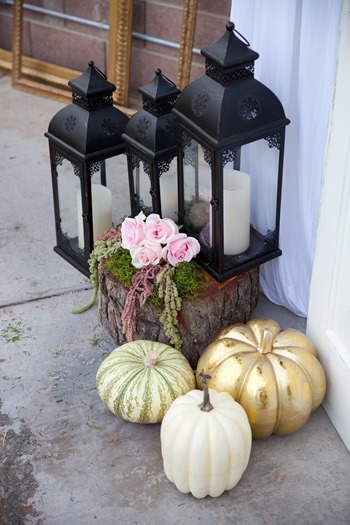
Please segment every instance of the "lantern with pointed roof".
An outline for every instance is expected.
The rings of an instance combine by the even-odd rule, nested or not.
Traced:
[[[178,218],[177,211],[178,202],[177,195],[177,159],[176,136],[176,118],[171,112],[180,91],[173,82],[163,75],[161,70],[157,69],[151,82],[139,88],[143,101],[143,108],[131,117],[126,127],[123,137],[127,146],[128,171],[130,188],[131,208],[133,217],[142,211],[147,215],[152,212],[160,215],[164,218],[171,218],[177,222]]]
[[[285,130],[290,121],[286,117],[281,102],[271,90],[254,78],[254,62],[259,56],[250,46],[246,39],[235,30],[235,25],[231,22],[226,25],[226,31],[221,39],[201,52],[206,62],[206,74],[185,87],[178,99],[173,112],[177,120],[179,206],[179,222],[184,225],[183,231],[199,240],[202,249],[197,258],[211,275],[220,282],[279,256],[281,252],[278,245]]]
[[[106,160],[125,152],[125,143],[121,137],[129,118],[114,106],[112,96],[115,86],[107,80],[105,75],[90,60],[88,67],[82,75],[68,83],[72,90],[72,103],[62,109],[53,117],[45,134],[49,141],[57,245],[53,249],[77,269],[87,276],[90,275],[88,261],[96,239],[103,231],[112,227],[112,191],[107,185]],[[109,181],[116,185],[115,176],[108,177]]]

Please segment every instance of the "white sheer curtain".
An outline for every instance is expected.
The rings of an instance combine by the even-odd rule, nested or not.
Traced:
[[[298,315],[307,316],[309,295],[324,159],[327,137],[328,120],[333,94],[339,22],[342,0],[232,0],[231,19],[240,33],[250,42],[251,47],[261,55],[255,64],[255,77],[272,90],[280,99],[291,124],[287,127],[281,214],[280,244],[282,256],[260,267],[260,280],[262,291],[272,302],[284,306]]]

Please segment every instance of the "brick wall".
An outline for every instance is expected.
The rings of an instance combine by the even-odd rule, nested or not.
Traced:
[[[107,70],[108,28],[97,28],[25,9],[23,28],[23,51],[25,55],[51,63],[80,71],[84,71],[90,58],[103,71]],[[183,4],[182,0],[134,0],[133,32],[144,34],[180,44]],[[138,88],[153,78],[155,69],[160,67],[164,74],[176,82],[178,50],[158,43],[147,42],[138,38],[133,38],[132,47],[130,92],[132,101],[139,101]],[[225,30],[225,24],[229,19],[231,0],[198,0],[198,7],[194,46],[199,49],[208,46],[221,37]],[[78,2],[70,0],[32,0],[25,3],[55,11],[109,25],[109,0],[82,0]],[[0,49],[11,50],[12,32],[12,6],[4,4],[0,1]],[[203,61],[201,55],[192,54],[191,80],[203,74]]]

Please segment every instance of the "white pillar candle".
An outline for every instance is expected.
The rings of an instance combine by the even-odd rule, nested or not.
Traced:
[[[224,253],[227,255],[234,255],[242,253],[248,249],[250,242],[250,178],[248,174],[237,170],[228,169],[224,169],[224,185],[223,208],[224,244]]]
[[[112,194],[109,188],[99,184],[94,184],[91,186],[92,204],[92,216],[93,226],[94,244],[96,241],[97,237],[101,235],[105,230],[112,228]],[[78,191],[77,198],[78,231],[78,245],[80,249],[84,249],[84,235],[83,226],[81,193]]]
[[[161,202],[162,218],[169,218],[177,222],[178,220],[177,209],[178,211],[178,203],[177,180],[177,172],[164,172],[160,177],[160,192]]]

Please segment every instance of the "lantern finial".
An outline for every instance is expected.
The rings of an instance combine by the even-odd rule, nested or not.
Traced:
[[[168,112],[172,109],[174,103],[180,92],[175,83],[165,76],[160,68],[155,70],[155,76],[153,80],[147,84],[139,88],[139,92],[142,94],[144,107],[147,111],[155,112],[159,116],[159,109],[161,106],[161,113]]]

